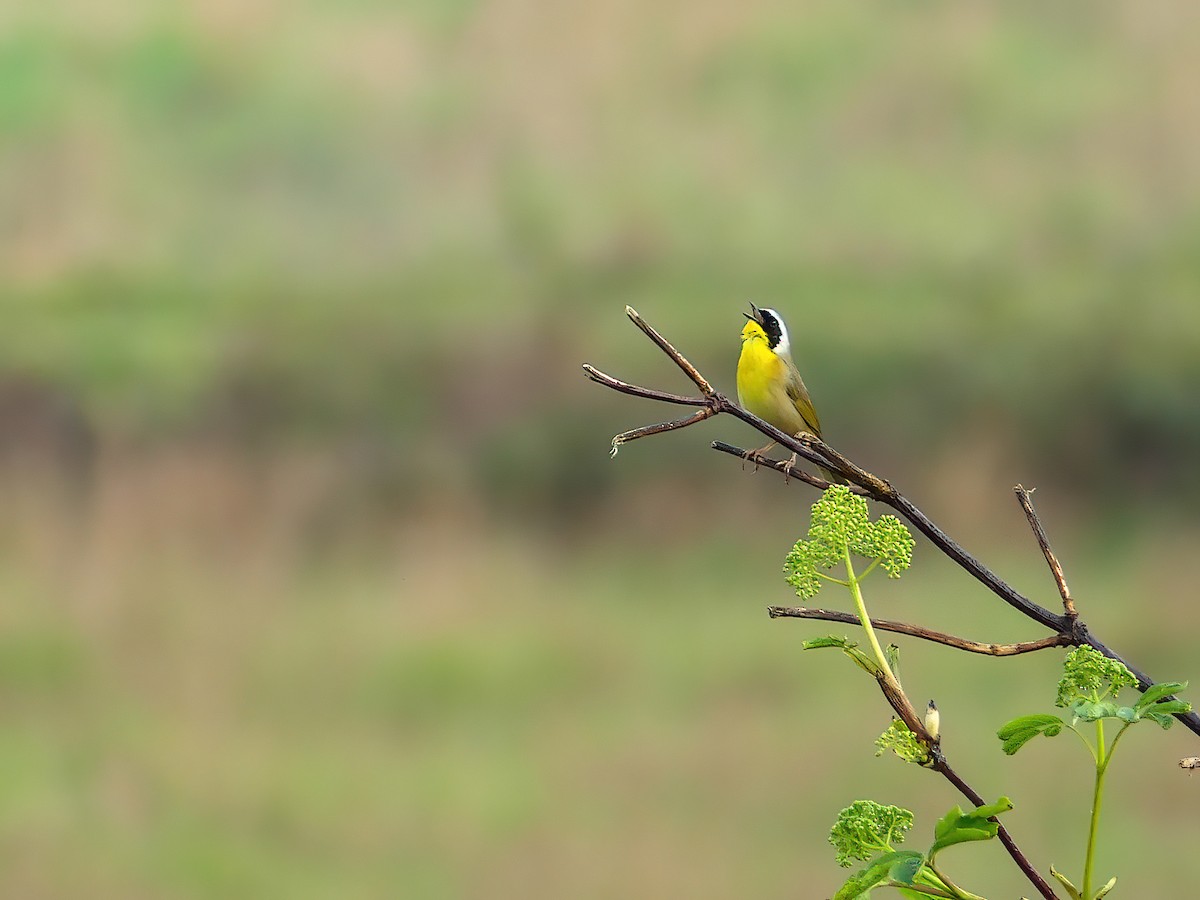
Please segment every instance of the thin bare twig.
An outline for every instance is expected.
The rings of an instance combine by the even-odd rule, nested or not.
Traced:
[[[815,488],[819,491],[825,491],[830,482],[819,475],[811,475],[803,469],[798,468],[787,460],[770,460],[765,456],[754,456],[755,468],[773,469],[777,472],[782,472],[789,478],[798,479]],[[870,497],[871,493],[866,488],[855,485],[846,485],[853,493],[857,493],[859,497]],[[713,446],[721,444],[720,440],[714,440]]]
[[[681,419],[644,426],[621,433],[613,438],[610,452],[610,456],[616,456],[620,446],[632,440],[689,426],[704,420],[716,414],[713,409],[706,407],[698,410],[691,415]]]
[[[627,305],[625,311],[630,320],[671,358],[700,389],[707,396],[715,393],[709,383],[689,361],[651,326],[643,320],[633,308]]]
[[[704,406],[707,402],[704,398],[692,397],[646,388],[630,384],[608,375],[588,364],[583,364],[583,369],[588,378],[600,384],[622,393],[654,400],[681,405]]]
[[[1062,599],[1066,616],[1074,620],[1078,615],[1061,565],[1049,544],[1047,535],[1033,506],[1031,498],[1032,491],[1019,484],[1014,487],[1014,492],[1029,522],[1038,543],[1046,559]]]
[[[908,623],[890,620],[871,619],[872,626],[884,631],[906,635],[941,644],[968,652],[998,657],[1018,655],[1059,646],[1067,646],[1070,642],[1067,636],[1059,634],[1033,641],[1004,644],[978,642]],[[860,624],[856,615],[847,612],[817,608],[769,606],[768,613],[771,618],[800,618],[836,622],[853,625]]]

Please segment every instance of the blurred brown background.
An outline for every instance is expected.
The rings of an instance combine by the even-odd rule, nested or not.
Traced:
[[[467,0],[12,5],[0,15],[0,828],[4,896],[148,898],[828,897],[841,879],[824,836],[840,808],[860,796],[915,808],[919,844],[956,796],[929,775],[871,755],[888,717],[872,686],[842,659],[797,653],[819,624],[767,621],[764,606],[789,601],[781,559],[806,526],[811,491],[707,450],[714,437],[755,445],[747,429],[723,420],[607,453],[611,434],[673,413],[587,384],[579,363],[670,390],[684,380],[623,318],[630,303],[729,392],[746,301],[780,309],[833,445],[895,483],[1020,589],[1053,606],[1056,595],[1009,488],[1020,480],[1035,496],[1085,616],[1098,633],[1161,679],[1194,677],[1200,362],[1200,23],[1189,3],[904,4]],[[1007,718],[1052,704],[1058,655],[992,661],[904,643],[905,683],[940,702],[947,753],[984,794],[1013,796],[1009,825],[1039,866],[1079,872],[1088,806],[1087,760],[1070,741],[1040,742],[1008,761],[991,734]],[[1130,738],[1113,773],[1101,855],[1129,896],[1176,896],[1200,835],[1191,783],[1174,765],[1197,741],[1178,729]],[[907,577],[867,585],[873,611],[1000,642],[1040,635],[921,543]],[[998,847],[970,847],[945,862],[961,883],[994,897],[1029,894]]]

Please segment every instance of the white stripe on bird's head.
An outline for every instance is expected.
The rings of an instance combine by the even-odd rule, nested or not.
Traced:
[[[758,310],[761,317],[764,330],[767,334],[770,348],[779,355],[786,356],[790,354],[790,343],[787,329],[782,318],[775,310],[768,308],[763,308]]]

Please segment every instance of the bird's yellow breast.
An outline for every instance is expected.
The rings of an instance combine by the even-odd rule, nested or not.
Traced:
[[[737,371],[737,386],[739,401],[743,408],[788,434],[794,434],[802,430],[809,430],[786,389],[788,370],[787,362],[770,349],[765,335],[758,329],[751,330],[750,322],[745,330]]]

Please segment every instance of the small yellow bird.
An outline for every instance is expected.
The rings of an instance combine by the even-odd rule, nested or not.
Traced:
[[[739,402],[743,408],[789,435],[805,432],[821,437],[820,423],[808,391],[791,357],[789,335],[785,324],[777,312],[771,309],[760,309],[750,303],[752,313],[744,314],[748,320],[742,331],[742,347],[737,369],[737,388]],[[825,477],[832,482],[841,483],[845,479],[822,466]],[[773,442],[748,454],[748,458],[758,457],[777,443]],[[798,455],[794,454],[790,462],[794,465]]]

